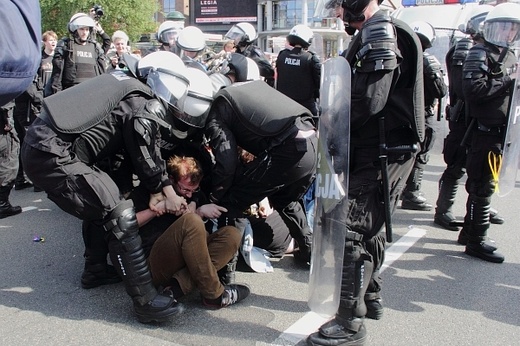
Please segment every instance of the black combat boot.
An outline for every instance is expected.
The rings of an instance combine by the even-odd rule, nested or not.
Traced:
[[[498,210],[495,209],[491,207],[490,210],[490,223],[493,224],[504,224],[505,220],[503,217],[498,214]]]
[[[115,269],[115,268],[107,263],[107,256],[109,252],[104,229],[102,226],[90,221],[83,221],[82,230],[85,247],[84,257],[85,261],[84,270],[81,276],[81,284],[83,289],[91,289],[103,285],[113,284],[123,281]]]
[[[109,231],[107,235],[111,260],[126,286],[126,291],[132,297],[137,318],[141,323],[160,322],[169,320],[183,311],[184,307],[176,301],[171,291],[158,292],[152,282],[152,278],[142,246],[135,212],[131,201],[122,201],[110,214],[104,227]]]
[[[11,192],[13,185],[12,183],[8,185],[0,187],[0,219],[19,214],[22,212],[22,208],[19,206],[12,206],[9,201],[9,196]]]
[[[456,220],[452,213],[452,207],[455,202],[456,195],[458,187],[458,181],[453,179],[441,178],[439,181],[439,194],[437,199],[435,212],[434,219],[434,223],[448,230],[454,231],[458,231],[459,227],[449,224],[452,222],[456,221]]]
[[[423,174],[424,168],[414,167],[408,178],[405,188],[402,194],[401,208],[411,210],[429,211],[434,207],[428,203],[426,199],[420,190],[421,188]]]
[[[371,260],[371,256],[367,253],[360,240],[355,240],[346,239],[345,248],[340,295],[340,302],[338,310],[334,318],[320,327],[318,332],[311,334],[307,339],[307,344],[311,346],[324,345],[339,345],[344,346],[363,345],[367,337],[367,333],[364,324],[364,317],[367,312],[364,301],[364,297],[373,269],[373,264]]]
[[[505,259],[503,255],[497,251],[496,246],[487,240],[487,231],[490,225],[489,219],[490,205],[490,197],[479,197],[471,195],[468,197],[467,210],[464,227],[467,237],[465,253],[473,257],[479,258],[489,262],[498,263],[502,263]]]

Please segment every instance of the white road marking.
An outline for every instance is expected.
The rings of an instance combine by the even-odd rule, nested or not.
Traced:
[[[270,346],[281,346],[296,345],[310,334],[315,331],[324,323],[329,319],[325,318],[313,312],[309,312],[283,332]],[[400,257],[422,237],[426,234],[426,230],[411,226],[409,231],[402,237],[385,250],[385,261],[380,271],[381,273]]]

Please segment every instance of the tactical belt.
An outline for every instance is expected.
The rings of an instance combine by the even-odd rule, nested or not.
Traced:
[[[477,125],[477,129],[480,131],[492,134],[499,134],[504,133],[504,132],[506,128],[504,125],[496,126],[492,127],[488,127],[484,125],[480,122],[478,122]]]
[[[363,235],[356,232],[352,231],[348,229],[347,229],[345,237],[346,240],[351,240],[359,242],[362,242],[363,238]]]

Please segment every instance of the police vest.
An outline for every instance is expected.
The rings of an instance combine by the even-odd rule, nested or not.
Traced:
[[[314,85],[313,71],[314,65],[312,53],[305,51],[300,48],[294,48],[291,50],[288,49],[281,51],[278,57],[276,66],[277,72],[277,90],[278,90],[292,99],[301,102],[308,101],[313,99],[315,89],[320,87]]]
[[[104,74],[86,81],[78,85],[73,88],[69,88],[59,93],[50,96],[44,99],[43,106],[44,112],[42,112],[41,118],[58,133],[67,134],[78,134],[89,129],[103,121],[126,95],[135,92],[139,92],[152,97],[153,93],[149,87],[124,71],[117,70],[109,74]]]
[[[308,109],[271,87],[263,81],[253,81],[251,82],[235,84],[220,90],[215,97],[215,99],[222,98],[226,100],[235,111],[243,125],[249,130],[261,136],[266,137],[278,136],[290,128],[295,124],[295,120],[300,117],[313,117]]]
[[[62,83],[63,89],[67,88],[85,81],[89,76],[96,75],[100,75],[104,73],[106,69],[105,64],[105,56],[102,48],[99,43],[90,41],[84,46],[89,46],[88,49],[82,49],[81,52],[78,52],[75,41],[65,37],[57,47],[57,53],[62,55],[63,59]],[[89,53],[93,55],[92,57],[88,58]],[[78,53],[83,56],[77,57]]]

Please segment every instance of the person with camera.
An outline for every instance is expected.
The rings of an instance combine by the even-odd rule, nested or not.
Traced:
[[[72,16],[68,24],[68,30],[72,37],[66,37],[58,42],[53,59],[52,86],[52,93],[54,94],[63,90],[71,87],[106,72],[106,54],[110,48],[111,44],[111,40],[109,35],[105,33],[100,24],[95,19],[103,13],[99,6],[91,10],[90,15],[85,13],[77,13]],[[103,44],[98,43],[96,39],[97,34],[101,37]]]
[[[113,33],[111,38],[114,49],[110,51],[107,55],[109,61],[108,62],[107,73],[115,69],[119,69],[119,67],[123,54],[128,54],[130,49],[129,44],[129,37],[124,31],[118,30]]]

